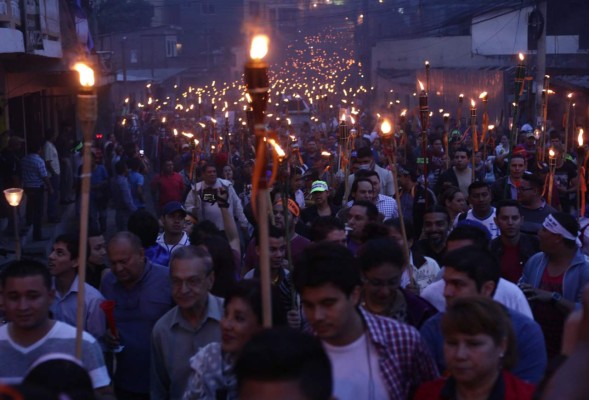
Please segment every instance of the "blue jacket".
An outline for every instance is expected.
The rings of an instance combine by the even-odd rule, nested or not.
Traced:
[[[536,384],[540,382],[544,375],[547,363],[547,357],[544,338],[541,328],[534,320],[520,313],[508,308],[505,308],[511,320],[516,338],[517,358],[517,363],[510,372],[525,381]],[[441,320],[444,313],[438,313],[425,322],[420,330],[421,336],[432,354],[441,374],[444,374],[446,367],[443,350],[444,338],[441,329]]]
[[[579,249],[573,258],[571,264],[564,274],[563,283],[562,294],[565,299],[574,302],[577,309],[581,308],[581,303],[582,289],[589,281],[589,258],[583,254]],[[523,274],[520,283],[526,283],[530,284],[535,288],[539,287],[543,273],[548,262],[548,258],[545,253],[541,252],[531,257],[526,263],[523,270]]]

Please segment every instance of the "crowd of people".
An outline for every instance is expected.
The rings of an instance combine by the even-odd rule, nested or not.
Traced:
[[[406,136],[394,150],[388,149],[367,117],[347,150],[338,136],[338,123],[306,125],[296,132],[289,126],[273,126],[289,156],[281,165],[270,195],[269,257],[272,329],[265,328],[261,285],[260,232],[252,202],[252,174],[256,161],[251,138],[201,150],[182,137],[156,134],[122,144],[116,134],[95,142],[91,156],[90,218],[87,248],[82,358],[75,358],[75,330],[78,307],[79,234],[69,229],[52,239],[52,251],[46,259],[8,262],[1,270],[0,383],[0,393],[8,398],[156,400],[161,399],[533,399],[578,399],[586,397],[589,320],[589,264],[584,230],[588,224],[579,214],[577,167],[556,128],[549,131],[549,147],[558,151],[554,172],[544,162],[532,128],[525,124],[516,139],[491,131],[491,140],[475,152],[461,133],[430,132],[425,154],[410,124],[400,130]],[[81,158],[49,131],[44,143],[29,143],[27,156],[19,158],[22,140],[10,134],[0,158],[3,187],[24,187],[26,197],[26,225],[32,227],[34,240],[44,240],[41,227],[60,220],[59,206],[78,199]],[[6,230],[11,228],[8,204],[2,204]]]

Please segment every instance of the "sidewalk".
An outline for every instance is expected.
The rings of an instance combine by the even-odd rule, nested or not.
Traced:
[[[33,241],[32,228],[31,226],[21,237],[22,258],[31,258],[40,260],[46,262],[51,250],[54,239],[60,234],[66,231],[67,227],[71,224],[71,220],[75,217],[75,203],[66,205],[62,205],[62,215],[59,223],[54,224],[44,223],[41,234],[49,239],[45,241]],[[3,234],[0,238],[0,264],[15,260],[15,236]],[[21,234],[24,227],[25,226],[21,226]],[[4,256],[4,251],[8,252]]]

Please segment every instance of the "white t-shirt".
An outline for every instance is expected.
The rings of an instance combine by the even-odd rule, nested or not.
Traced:
[[[467,211],[465,219],[476,221],[483,225],[487,228],[491,235],[491,239],[494,239],[500,235],[499,229],[495,223],[494,218],[495,220],[496,211],[494,207],[491,207],[491,214],[484,219],[480,219],[473,214],[472,209]],[[463,214],[458,214],[455,219],[453,225],[455,228],[460,220],[459,217]]]
[[[409,257],[409,262],[412,267],[413,276],[417,285],[419,288],[420,293],[428,286],[435,281],[440,271],[440,268],[437,262],[433,259],[429,257],[424,256],[426,263],[419,268],[414,266],[412,251]],[[404,288],[410,283],[410,278],[408,272],[405,270],[402,275],[401,280],[401,287]]]
[[[373,345],[364,333],[360,338],[348,345],[344,346],[333,346],[323,341],[323,345],[332,364],[332,370],[334,387],[333,396],[339,400],[376,400],[389,398],[386,386],[382,377],[379,365],[379,357],[377,352]]]
[[[44,160],[49,162],[51,166],[57,175],[60,175],[60,166],[58,153],[55,146],[50,141],[46,141],[43,148],[43,156]]]
[[[517,311],[534,320],[534,318],[527,300],[522,291],[518,286],[511,282],[500,277],[494,296],[494,300],[513,310]],[[446,302],[443,294],[445,286],[445,281],[442,279],[432,283],[420,293],[420,296],[428,301],[441,312],[445,311],[446,306]]]
[[[19,384],[24,378],[32,364],[42,356],[52,353],[63,353],[75,356],[75,344],[76,328],[59,321],[55,321],[54,325],[45,336],[32,345],[25,347],[19,345],[13,341],[8,332],[9,323],[0,327],[0,383],[12,385]],[[88,332],[83,332],[82,353],[82,363],[89,374],[94,388],[109,386],[110,380],[105,364],[101,348],[97,341]]]

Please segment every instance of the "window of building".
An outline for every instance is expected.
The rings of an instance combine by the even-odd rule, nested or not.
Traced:
[[[178,54],[177,49],[177,38],[175,37],[167,37],[166,40],[166,57],[177,57]]]

